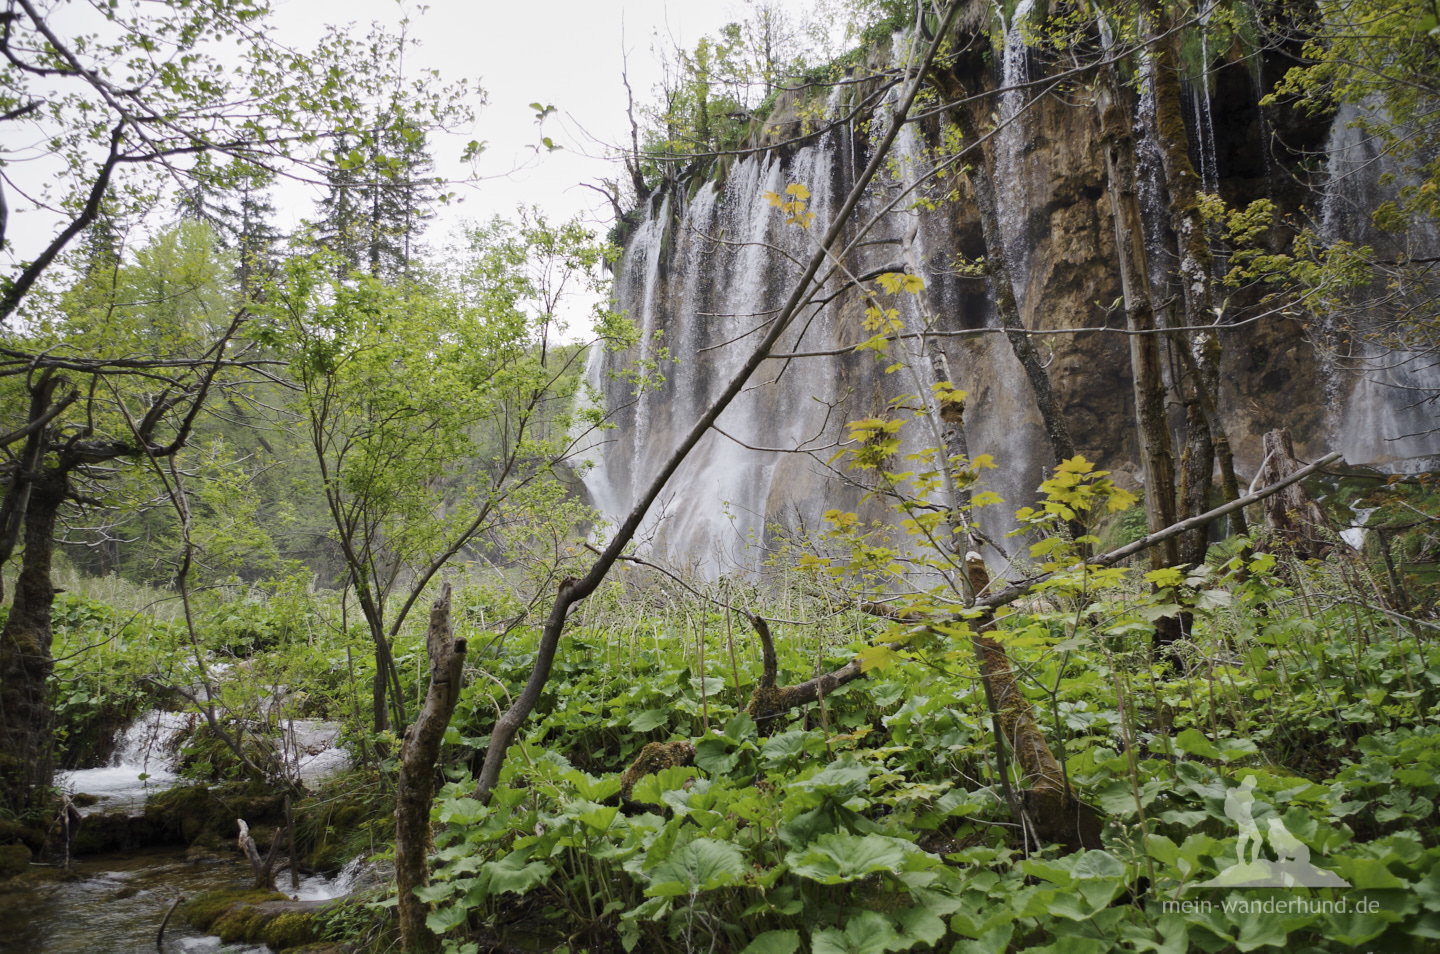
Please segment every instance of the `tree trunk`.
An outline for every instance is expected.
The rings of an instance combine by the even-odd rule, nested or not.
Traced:
[[[430,952],[438,949],[438,939],[426,923],[430,906],[415,895],[414,890],[428,885],[429,871],[427,857],[431,844],[430,813],[435,791],[436,766],[443,738],[461,691],[467,641],[452,638],[450,588],[447,582],[433,605],[426,643],[430,664],[430,686],[415,723],[407,730],[401,749],[396,812],[396,872],[399,920],[403,947],[406,952]]]
[[[1166,392],[1161,370],[1160,345],[1150,290],[1142,218],[1136,186],[1134,142],[1119,92],[1119,82],[1113,67],[1102,70],[1096,89],[1096,102],[1105,150],[1108,184],[1126,314],[1137,421],[1139,427],[1148,531],[1153,533],[1177,523],[1174,476],[1174,456],[1166,413]],[[1149,550],[1150,564],[1154,570],[1179,563],[1179,548],[1174,538]]]
[[[68,473],[53,469],[42,472],[32,481],[25,516],[22,564],[8,618],[0,634],[0,790],[6,806],[18,816],[42,805],[52,779],[51,722],[48,685],[53,670],[51,612],[56,591],[50,579],[54,529],[58,510],[69,495]]]
[[[1155,97],[1153,139],[1160,153],[1169,199],[1170,221],[1176,237],[1182,295],[1185,306],[1185,326],[1195,329],[1217,323],[1212,259],[1199,203],[1200,181],[1190,160],[1189,143],[1183,116],[1178,64],[1180,60],[1179,33],[1172,30],[1168,15],[1158,0],[1141,0],[1141,21],[1151,60]],[[1221,489],[1226,503],[1239,497],[1230,444],[1218,412],[1221,350],[1217,331],[1193,330],[1184,333],[1188,346],[1180,348],[1192,391],[1187,400],[1187,427],[1186,516],[1196,515],[1207,508],[1212,465],[1218,463],[1221,473]],[[1181,544],[1188,562],[1202,562],[1206,551],[1205,537],[1197,532]],[[1230,525],[1237,534],[1245,531],[1243,511],[1235,511]]]
[[[1338,547],[1348,549],[1339,539],[1333,526],[1322,510],[1298,481],[1264,500],[1265,526],[1278,539],[1279,549],[1289,550],[1301,559],[1322,559]],[[1294,457],[1292,438],[1287,428],[1279,428],[1264,435],[1262,445],[1266,455],[1257,479],[1264,484],[1271,484],[1290,477],[1305,466]]]
[[[1149,282],[1148,265],[1135,168],[1136,150],[1117,72],[1113,66],[1101,70],[1096,87],[1096,103],[1105,150],[1108,185],[1126,315],[1135,402],[1145,486],[1144,500],[1148,531],[1154,533],[1177,522],[1174,454],[1166,411],[1166,390],[1161,371],[1160,345]],[[1185,627],[1180,616],[1158,617],[1152,645],[1161,650],[1181,638]],[[1148,550],[1152,570],[1176,565],[1181,562],[1180,538],[1172,538]]]

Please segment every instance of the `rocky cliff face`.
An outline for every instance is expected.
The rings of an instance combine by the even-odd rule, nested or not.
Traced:
[[[770,146],[653,197],[638,213],[617,273],[616,300],[646,335],[635,349],[593,359],[590,372],[618,426],[594,452],[587,486],[601,511],[617,517],[729,376],[786,296],[806,257],[864,166],[887,106],[798,143],[787,140],[845,114],[864,85],[803,94],[781,104],[758,144]],[[817,529],[826,509],[858,510],[865,519],[885,519],[855,475],[828,464],[849,420],[880,414],[897,395],[914,393],[930,381],[851,348],[871,335],[861,328],[863,304],[852,290],[801,316],[771,359],[674,478],[649,520],[649,544],[672,561],[713,571],[755,565],[793,529]],[[1097,116],[1082,88],[998,94],[993,113],[1003,126],[987,143],[1016,290],[1027,328],[1056,333],[1038,340],[1078,447],[1087,457],[1135,482],[1139,469],[1128,347],[1124,327],[1114,236]],[[963,420],[972,454],[990,453],[999,465],[986,481],[1007,503],[987,510],[981,524],[998,540],[1009,526],[1007,513],[1031,500],[1046,463],[1044,434],[1023,374],[999,328],[987,280],[964,267],[984,254],[980,225],[963,175],[904,194],[946,133],[934,116],[903,129],[886,173],[864,198],[846,237],[856,243],[843,265],[855,276],[892,266],[921,273],[927,290],[899,303],[906,329],[920,329],[929,313],[955,384],[970,394]],[[1298,317],[1269,315],[1239,293],[1225,310],[1222,410],[1243,479],[1260,463],[1260,435],[1275,426],[1291,426],[1302,456],[1340,448],[1350,463],[1390,470],[1429,468],[1440,444],[1416,395],[1440,389],[1440,377],[1423,361],[1392,353],[1334,361],[1313,345]],[[1190,91],[1190,130],[1196,164],[1210,189],[1234,204],[1270,197],[1284,216],[1319,215],[1332,236],[1372,241],[1365,207],[1385,189],[1348,115],[1318,120],[1258,102],[1274,81],[1269,63],[1230,62],[1221,54],[1206,82]],[[1152,284],[1157,303],[1175,301],[1173,238],[1167,234],[1158,160],[1141,137],[1140,147]],[[972,88],[1002,89],[1046,74],[1014,32],[1002,50],[958,66]],[[764,197],[792,183],[805,184],[816,219],[809,231],[789,226]],[[662,354],[663,386],[639,396],[607,372]],[[905,453],[932,443],[917,423],[907,428]],[[1326,170],[1314,171],[1314,155],[1328,153]],[[1132,103],[1140,131],[1144,95]]]

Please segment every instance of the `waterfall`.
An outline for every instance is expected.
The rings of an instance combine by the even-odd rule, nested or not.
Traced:
[[[1028,103],[1028,93],[1023,87],[1029,80],[1028,65],[1029,53],[1025,37],[1026,22],[1036,0],[1020,0],[1005,29],[998,116],[1001,127],[994,138],[993,159],[996,205],[1018,304],[1023,308],[1029,273],[1029,260],[1033,245],[1028,230],[1027,212],[1030,204],[1024,162],[1026,150],[1032,139],[1029,125],[1024,114]]]
[[[613,523],[625,514],[696,419],[736,373],[789,291],[788,262],[777,261],[776,249],[802,261],[811,254],[811,243],[829,224],[839,131],[799,149],[789,162],[767,153],[748,156],[735,163],[722,187],[706,182],[672,214],[669,198],[660,201],[637,230],[620,264],[615,296],[643,333],[641,345],[618,357],[618,362],[652,359],[668,348],[668,359],[662,363],[663,384],[639,397],[604,377],[617,363],[615,356],[594,355],[588,373],[592,385],[604,391],[618,427],[588,449],[594,465],[584,479],[597,508]],[[639,539],[655,550],[708,573],[755,563],[745,546],[764,538],[767,501],[775,494],[783,501],[786,488],[774,483],[783,455],[744,447],[790,448],[805,442],[814,390],[780,362],[767,362],[716,423],[722,433],[709,433],[685,461],[643,523]],[[763,194],[782,193],[793,182],[809,188],[808,210],[816,216],[808,231],[787,225]],[[826,317],[809,319],[806,334],[815,339],[828,333]],[[793,332],[780,349],[796,344]],[[838,110],[838,90],[828,112]],[[659,267],[663,248],[667,266]]]
[[[1330,347],[1320,351],[1326,368],[1330,431],[1348,463],[1372,465],[1389,472],[1416,472],[1435,468],[1440,462],[1440,437],[1435,433],[1436,404],[1440,397],[1440,358],[1428,351],[1393,350],[1350,333],[1351,329],[1335,324],[1330,316],[1322,316],[1316,326]],[[1398,198],[1402,188],[1415,180],[1404,164],[1388,153],[1380,140],[1364,128],[1365,121],[1385,122],[1384,103],[1371,99],[1360,104],[1343,104],[1334,118],[1327,146],[1326,180],[1321,203],[1320,234],[1327,246],[1340,241],[1372,246],[1378,259],[1432,258],[1440,254],[1440,237],[1433,223],[1422,221],[1400,234],[1381,231],[1371,221],[1370,212]],[[1368,298],[1372,304],[1390,299],[1395,291],[1382,280],[1375,288],[1360,291],[1361,304]],[[1412,292],[1430,299],[1440,290],[1422,280]]]
[[[814,137],[716,161],[706,182],[684,178],[638,210],[614,284],[617,303],[644,334],[640,343],[620,353],[592,352],[586,378],[616,427],[579,445],[594,466],[583,476],[593,504],[612,522],[624,515],[757,343],[878,137],[889,111],[880,104],[871,116]],[[832,278],[824,308],[801,313],[775,350],[808,356],[767,360],[680,467],[643,523],[637,543],[672,566],[711,575],[737,569],[753,574],[789,530],[820,530],[824,510],[855,511],[863,522],[894,520],[883,504],[865,499],[864,478],[831,463],[848,421],[884,413],[896,397],[916,390],[902,366],[847,352],[863,339],[860,298]],[[1044,359],[1080,451],[1104,469],[1134,475],[1135,438],[1128,352],[1120,335],[1065,333],[1118,322],[1114,239],[1093,112],[1049,97],[1030,100],[1024,25],[1033,5],[1021,1],[996,52],[1003,91],[994,107],[1003,127],[989,145],[1006,246],[1025,321],[1041,335]],[[1414,470],[1440,451],[1423,396],[1440,392],[1440,371],[1419,354],[1369,352],[1331,361],[1329,373],[1294,323],[1276,319],[1227,330],[1223,408],[1241,470],[1258,465],[1259,436],[1278,423],[1292,423],[1302,448],[1343,449],[1351,463]],[[950,199],[966,186],[948,181],[880,216],[887,203],[916,181],[935,133],[933,116],[899,131],[892,160],[860,202],[848,240],[868,221],[863,240],[846,254],[844,267],[858,276],[906,257],[926,281],[925,301],[904,294],[894,299],[907,328],[984,332],[999,325],[986,279],[950,265],[983,254],[984,240],[973,210]],[[964,422],[971,455],[990,454],[1000,466],[984,480],[1006,503],[980,512],[981,529],[1002,543],[1014,508],[1032,503],[1048,453],[1034,400],[1007,340],[1000,335],[938,337],[955,384],[970,393]],[[1341,114],[1332,133],[1331,189],[1322,196],[1327,235],[1368,241],[1367,225],[1341,199],[1374,209],[1379,167]],[[1243,149],[1231,124],[1214,125],[1210,64],[1190,88],[1184,105],[1205,186],[1241,203],[1271,194],[1270,180],[1221,176],[1217,157]],[[1165,301],[1174,267],[1161,165],[1153,144],[1141,136],[1139,160],[1147,246],[1157,301]],[[793,183],[807,186],[816,220],[808,231],[789,225],[765,197]],[[777,106],[776,124],[797,130],[819,115],[819,95],[800,95]],[[664,379],[637,396],[632,382],[614,373],[650,359]],[[917,422],[903,430],[901,457],[932,446],[929,430]],[[864,97],[862,85],[831,90],[826,115],[836,116],[846,96]],[[1274,190],[1283,215],[1298,214],[1305,198]],[[1423,229],[1407,237],[1408,249],[1440,247]],[[910,49],[902,35],[889,44],[892,66]],[[1154,91],[1142,86],[1140,110],[1154,111]],[[1275,162],[1291,172],[1301,157],[1277,153]],[[1352,170],[1364,188],[1340,185]]]
[[[119,809],[131,811],[142,808],[146,797],[170,787],[176,781],[174,740],[177,734],[190,723],[189,715],[158,710],[147,711],[122,731],[109,765],[63,773],[58,782],[70,790],[97,796],[101,800],[81,813]]]

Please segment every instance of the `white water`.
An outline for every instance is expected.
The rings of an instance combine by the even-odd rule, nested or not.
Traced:
[[[176,781],[174,739],[176,733],[189,724],[189,715],[150,709],[122,732],[110,764],[104,767],[62,773],[58,781],[62,787],[75,792],[96,795],[100,800],[95,805],[81,810],[82,814],[123,809],[132,812],[143,809],[145,799],[150,795],[170,787]]]
[[[1437,410],[1440,406],[1440,360],[1432,353],[1387,350],[1359,337],[1336,337],[1336,352],[1323,352],[1328,376],[1329,424],[1335,445],[1351,464],[1366,464],[1391,473],[1413,473],[1436,468],[1440,454],[1440,434],[1436,433]],[[1328,244],[1340,241],[1371,245],[1380,259],[1399,257],[1425,258],[1440,255],[1440,236],[1433,224],[1421,223],[1402,233],[1386,233],[1372,227],[1370,212],[1398,196],[1399,189],[1413,181],[1402,164],[1386,153],[1382,143],[1357,125],[1364,119],[1384,121],[1383,105],[1373,100],[1360,105],[1346,104],[1336,114],[1327,146],[1327,177],[1321,205],[1321,236]],[[1326,316],[1321,316],[1321,334],[1345,330],[1325,327]],[[1387,288],[1367,292],[1378,299],[1390,294]],[[1416,294],[1434,293],[1421,288]]]
[[[1363,549],[1368,530],[1365,528],[1369,518],[1378,508],[1363,508],[1353,503],[1351,509],[1354,515],[1348,528],[1340,531],[1341,538],[1354,549],[1359,550]]]
[[[276,881],[279,889],[292,895],[295,900],[303,901],[324,900],[345,896],[355,890],[356,885],[367,866],[367,861],[361,856],[356,856],[331,878],[321,874],[302,877],[299,888],[292,890],[287,875],[283,873]]]
[[[776,248],[803,261],[829,223],[832,204],[831,171],[840,157],[834,132],[798,150],[788,163],[769,155],[749,156],[735,163],[722,189],[706,184],[673,212],[667,201],[638,227],[619,266],[615,295],[647,338],[619,360],[595,354],[587,372],[591,385],[604,393],[617,427],[586,448],[586,456],[596,464],[584,478],[593,503],[612,524],[624,516],[695,421],[721,393],[759,341],[788,291],[793,267],[775,254]],[[778,454],[742,447],[737,441],[757,447],[793,447],[804,443],[812,417],[808,406],[826,390],[774,360],[759,368],[745,391],[721,415],[716,425],[730,437],[711,432],[691,453],[643,521],[638,540],[655,554],[669,554],[677,565],[708,574],[758,564],[748,545],[764,540],[766,501],[784,498],[785,489],[775,478],[786,466]],[[665,382],[636,399],[629,384],[607,380],[604,371],[620,362],[658,358],[660,347],[670,351],[659,370]],[[764,198],[766,192],[784,195],[792,183],[807,187],[806,211],[815,215],[807,230],[785,224],[785,216]],[[829,336],[827,316],[809,322],[807,342]],[[795,346],[797,332],[790,333],[780,350]],[[828,110],[832,116],[840,107],[838,90]],[[668,248],[668,270],[660,261]]]
[[[199,717],[191,714],[151,710],[138,718],[122,732],[109,765],[62,773],[57,781],[65,790],[97,796],[100,800],[94,805],[80,810],[82,814],[123,810],[133,813],[143,810],[145,799],[174,785],[176,781],[177,735]],[[340,724],[311,720],[281,722],[282,736],[278,741],[289,773],[304,782],[312,783],[348,765],[348,757],[339,744]]]
[[[348,755],[339,743],[341,724],[316,720],[282,721],[282,751],[287,767],[302,781],[312,783],[349,766]]]
[[[994,140],[994,189],[998,215],[1018,304],[1023,308],[1028,281],[1032,243],[1028,234],[1026,211],[1031,206],[1025,166],[1025,153],[1033,138],[1024,114],[1028,104],[1028,92],[1021,87],[1028,82],[1028,49],[1025,38],[1026,21],[1036,0],[1020,0],[1006,28],[1001,80],[1003,91],[999,98],[999,116],[1001,127]]]

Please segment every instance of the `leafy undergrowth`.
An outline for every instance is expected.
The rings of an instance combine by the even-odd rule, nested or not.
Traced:
[[[914,642],[783,725],[758,727],[743,710],[760,670],[743,618],[676,601],[639,623],[594,618],[573,631],[526,739],[512,750],[501,786],[487,807],[469,798],[470,779],[457,767],[436,806],[436,872],[424,894],[450,950],[477,951],[484,940],[546,924],[573,949],[881,954],[885,951],[1245,951],[1281,946],[1297,950],[1417,950],[1440,940],[1440,844],[1436,824],[1440,730],[1431,714],[1440,691],[1440,651],[1431,628],[1368,607],[1354,566],[1276,560],[1264,555],[1186,574],[1168,571],[1145,593],[1119,573],[1097,578],[1080,591],[1058,588],[999,626],[1041,725],[1079,794],[1106,814],[1102,849],[1063,854],[1056,847],[1027,853],[1001,791],[986,704],[963,629]],[[824,622],[809,629],[777,625],[783,684],[833,668],[886,634],[888,623],[798,603],[784,609]],[[504,655],[472,658],[488,675],[471,680],[448,738],[455,766],[483,744],[496,708],[528,672],[530,657],[522,634]],[[1240,861],[1305,861],[1349,887],[1207,887]],[[696,763],[647,776],[621,805],[619,774],[645,742],[692,737]],[[1149,646],[1155,618],[1193,607],[1193,631],[1175,661],[1151,665]],[[1232,810],[1247,797],[1257,830],[1244,845]]]

